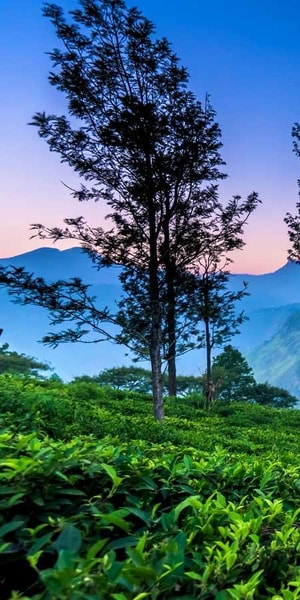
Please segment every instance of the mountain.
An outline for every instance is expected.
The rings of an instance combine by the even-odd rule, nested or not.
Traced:
[[[298,305],[298,309],[292,312],[283,325],[273,336],[258,347],[248,353],[247,358],[253,369],[258,381],[263,381],[267,380],[274,385],[287,389],[296,397],[300,398],[300,305]]]
[[[69,279],[73,277],[79,277],[88,284],[109,285],[119,285],[118,275],[120,271],[120,267],[116,266],[99,270],[94,266],[87,254],[79,248],[73,248],[61,251],[55,248],[41,248],[10,258],[0,259],[0,265],[6,267],[12,265],[16,267],[24,267],[28,272],[33,273],[37,276],[47,277],[48,280]]]
[[[243,299],[243,307],[247,312],[265,308],[274,308],[300,302],[300,266],[290,261],[282,267],[274,272],[262,275],[232,275],[230,282],[230,289],[235,290],[241,289],[243,282],[247,281],[249,296]]]
[[[241,289],[245,280],[248,284],[248,294],[237,306],[238,311],[244,310],[248,318],[241,327],[241,334],[232,339],[232,344],[242,351],[253,368],[257,379],[285,387],[300,398],[300,375],[297,361],[300,360],[300,345],[296,341],[300,336],[298,325],[300,318],[300,267],[289,261],[286,265],[274,272],[263,275],[231,275],[229,285],[230,289],[235,290]],[[66,380],[80,374],[94,374],[106,368],[118,365],[127,365],[132,362],[127,349],[108,342],[97,344],[64,344],[54,350],[36,342],[50,330],[47,312],[43,309],[31,306],[21,306],[11,302],[6,290],[0,290],[0,327],[5,328],[1,342],[7,342],[13,350],[30,354],[53,365],[55,371]],[[52,248],[42,248],[18,256],[0,260],[2,266],[23,266],[28,271],[38,276],[44,276],[48,281],[76,277],[91,285],[91,293],[97,296],[102,307],[107,306],[112,307],[121,296],[121,288],[118,278],[120,267],[111,267],[98,270],[94,267],[87,255],[78,247],[62,251]],[[179,358],[178,369],[180,373],[197,375],[204,371],[205,351],[194,351]],[[147,362],[142,366],[149,367]]]

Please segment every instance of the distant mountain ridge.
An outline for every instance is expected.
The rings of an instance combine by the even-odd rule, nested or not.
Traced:
[[[249,296],[245,297],[237,306],[237,310],[244,310],[249,319],[241,327],[241,335],[233,337],[231,343],[242,351],[253,368],[257,379],[285,387],[300,398],[300,267],[289,262],[275,272],[262,275],[231,275],[229,286],[232,290],[240,290],[245,280],[248,284]],[[65,344],[54,350],[46,347],[36,342],[50,329],[46,311],[32,306],[25,307],[14,304],[10,301],[6,290],[0,290],[0,327],[4,327],[3,342],[8,342],[12,349],[29,354],[41,359],[50,361],[57,373],[67,380],[81,373],[94,374],[105,368],[131,363],[131,359],[126,348],[106,342],[97,345],[73,344]],[[61,251],[54,248],[41,248],[15,257],[0,259],[1,266],[22,266],[31,273],[52,280],[79,277],[92,286],[91,291],[101,298],[103,304],[111,306],[121,297],[121,286],[118,279],[120,267],[105,267],[99,271],[95,268],[87,255],[79,247]],[[204,370],[204,351],[194,351],[179,359],[178,368],[180,373],[193,374],[197,375]],[[145,362],[143,366],[150,366]]]
[[[249,352],[247,357],[256,375],[259,380],[266,379],[265,374],[272,373],[272,384],[287,388],[291,393],[300,398],[300,304],[297,309],[291,312],[280,329],[276,331],[272,337],[263,343],[257,348]]]

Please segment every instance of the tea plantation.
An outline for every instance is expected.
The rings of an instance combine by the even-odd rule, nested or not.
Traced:
[[[1,456],[0,517],[0,600],[152,600],[183,599],[220,600],[255,599],[290,600],[300,598],[300,451],[299,446],[300,410],[276,409],[247,404],[219,404],[209,414],[198,407],[196,398],[166,401],[166,421],[159,423],[153,421],[151,399],[141,394],[121,392],[89,383],[71,383],[5,375],[0,375],[1,416],[0,452]]]

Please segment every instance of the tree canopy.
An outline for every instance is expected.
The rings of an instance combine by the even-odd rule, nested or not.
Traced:
[[[106,309],[99,310],[80,281],[60,282],[49,287],[45,281],[20,273],[6,279],[13,290],[25,286],[25,302],[34,302],[52,311],[54,324],[75,322],[75,327],[69,326],[60,333],[46,336],[46,343],[83,340],[92,330],[101,336],[107,335],[106,322],[121,325],[123,333],[130,331],[130,343],[139,353],[141,348],[151,361],[154,414],[157,419],[163,418],[163,391],[162,362],[167,360],[170,393],[176,392],[176,360],[182,340],[188,348],[194,329],[182,329],[186,293],[184,272],[195,273],[201,257],[210,249],[222,255],[244,246],[243,226],[257,205],[258,197],[254,192],[243,201],[236,195],[226,205],[219,199],[218,184],[225,176],[221,154],[221,133],[208,97],[201,104],[188,88],[188,75],[166,38],[156,39],[154,25],[135,8],[128,8],[123,0],[80,0],[78,9],[70,11],[68,19],[61,7],[47,2],[43,13],[53,24],[61,46],[50,53],[53,69],[49,77],[50,84],[63,93],[67,101],[68,116],[37,112],[32,122],[53,151],[79,174],[83,182],[72,194],[78,201],[89,200],[106,202],[109,227],[89,225],[82,217],[65,219],[65,227],[47,227],[36,223],[31,228],[42,239],[74,239],[82,245],[99,268],[113,263],[123,265],[122,280],[125,293],[122,315],[109,315]],[[147,327],[142,322],[146,313]]]
[[[0,346],[0,374],[5,373],[9,373],[26,375],[35,376],[40,376],[40,371],[48,371],[52,369],[49,364],[41,362],[34,358],[17,352],[9,349],[9,345],[6,343]]]

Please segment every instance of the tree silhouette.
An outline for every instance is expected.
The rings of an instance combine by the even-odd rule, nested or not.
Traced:
[[[40,224],[33,225],[34,235],[52,240],[71,239],[79,242],[100,269],[103,265],[122,264],[129,281],[143,271],[144,296],[148,309],[148,331],[141,331],[139,323],[131,322],[132,339],[147,342],[147,354],[151,360],[154,412],[156,419],[163,419],[162,376],[162,360],[167,359],[171,392],[176,393],[176,360],[181,288],[177,284],[183,271],[190,269],[210,243],[209,232],[215,228],[222,234],[225,230],[227,248],[238,247],[245,216],[251,214],[259,201],[254,193],[241,205],[236,197],[225,209],[219,199],[217,183],[225,177],[221,169],[224,164],[220,156],[221,134],[208,98],[201,104],[187,88],[188,76],[165,38],[155,40],[153,24],[135,8],[127,8],[123,0],[80,0],[80,8],[72,11],[68,22],[61,7],[51,3],[45,4],[44,13],[54,25],[61,47],[50,53],[53,67],[49,80],[68,100],[68,117],[37,113],[31,123],[38,127],[39,134],[60,157],[77,172],[84,182],[78,190],[72,190],[73,197],[80,201],[88,200],[105,202],[108,207],[109,229],[102,226],[90,226],[82,217],[66,219],[64,227],[46,227]],[[73,295],[73,305],[67,300],[60,303],[59,290],[69,293],[66,282],[59,282],[58,287],[42,290],[42,282],[32,279],[27,288],[27,300],[34,300],[47,306],[46,290],[50,292],[48,307],[53,312],[55,324],[64,322],[64,310],[68,321],[73,315],[77,326],[55,335],[54,342],[82,340],[91,328],[104,334],[103,323],[120,324],[119,318],[97,308],[78,279],[78,297]],[[84,296],[87,302],[86,324],[80,314]],[[132,290],[127,285],[128,293],[132,298]]]

